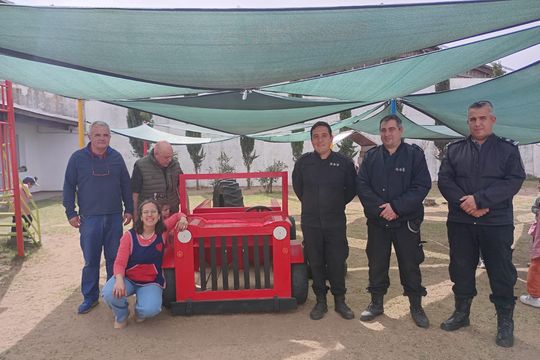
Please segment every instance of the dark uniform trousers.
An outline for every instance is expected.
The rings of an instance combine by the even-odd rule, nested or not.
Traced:
[[[489,299],[497,306],[513,305],[515,301],[514,288],[517,278],[517,273],[512,261],[512,249],[514,225],[507,225],[491,226],[451,222],[447,222],[447,228],[450,247],[450,264],[449,268],[450,278],[454,282],[453,291],[457,298],[471,298],[477,295],[475,275],[479,257],[479,251],[481,251],[486,268],[492,292]]]
[[[369,267],[369,287],[366,289],[371,293],[377,295],[385,295],[390,284],[389,273],[389,267],[391,252],[391,248],[393,243],[398,263],[400,278],[404,291],[404,296],[425,296],[427,293],[425,288],[422,284],[420,265],[424,260],[424,254],[421,240],[419,227],[414,227],[410,226],[406,223],[402,223],[401,226],[385,227],[380,225],[375,221],[369,219],[367,223],[368,229],[368,240],[366,250]]]
[[[326,295],[328,289],[326,285],[326,278],[330,283],[332,295],[343,295],[346,293],[345,280],[345,262],[348,256],[349,250],[346,234],[346,226],[323,228],[308,226],[302,224],[302,229],[307,256],[311,268],[312,276],[312,286],[313,290],[316,295]]]

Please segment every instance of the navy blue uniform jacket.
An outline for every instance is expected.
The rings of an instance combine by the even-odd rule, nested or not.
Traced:
[[[516,143],[511,140],[491,134],[481,146],[473,142],[470,137],[456,141],[447,145],[438,176],[438,186],[442,194],[448,202],[449,211],[448,221],[472,224],[495,225],[506,225],[513,224],[513,211],[512,198],[519,190],[525,178],[525,173],[518,148]],[[460,198],[466,195],[473,195],[478,209],[489,208],[490,212],[479,218],[468,215],[460,207]]]
[[[317,152],[303,154],[295,164],[292,176],[293,188],[301,203],[302,210],[301,219],[302,225],[323,228],[328,228],[346,226],[345,206],[355,197],[355,180],[356,172],[352,161],[339,153],[332,152],[327,159],[322,160]]]
[[[357,193],[364,208],[364,212],[367,218],[376,221],[382,226],[400,226],[404,221],[413,220],[421,222],[424,214],[423,201],[431,187],[431,179],[423,151],[420,147],[402,142],[394,154],[390,155],[383,145],[378,146],[368,151],[361,165],[357,179]],[[400,217],[390,222],[379,216],[382,210],[379,206],[385,203],[390,203],[393,210]]]

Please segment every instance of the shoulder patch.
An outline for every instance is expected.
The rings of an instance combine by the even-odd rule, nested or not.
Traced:
[[[461,139],[454,140],[448,143],[445,147],[449,147],[449,146],[461,143],[467,140],[468,138],[469,137],[465,137],[463,138],[459,138]]]
[[[344,155],[338,152],[334,151],[331,153],[335,154],[335,156],[339,158],[343,161],[352,161],[351,159]]]
[[[312,153],[310,152],[308,152],[303,154],[298,158],[297,162],[298,161],[299,161],[306,158],[307,157]]]
[[[514,146],[518,146],[519,144],[519,142],[512,139],[507,138],[503,137],[499,137],[501,136],[497,137],[502,141],[510,144]]]
[[[421,151],[423,154],[424,150],[421,147],[416,144],[412,143],[414,144],[409,144],[411,145],[413,149]]]
[[[377,145],[379,146],[375,146],[369,149],[366,153],[366,154],[374,152],[381,146],[383,145]]]

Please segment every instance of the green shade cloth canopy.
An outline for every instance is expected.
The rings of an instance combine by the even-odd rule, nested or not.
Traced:
[[[154,129],[146,124],[141,125],[133,128],[123,129],[111,129],[111,131],[117,134],[131,138],[134,138],[155,143],[162,140],[166,140],[173,145],[202,144],[228,140],[236,136],[228,137],[205,138],[176,135]]]
[[[493,131],[498,135],[513,139],[522,144],[536,143],[540,142],[540,118],[538,114],[540,107],[540,61],[527,67],[503,76],[466,88],[443,92],[420,95],[413,95],[403,98],[405,103],[423,112],[461,134],[468,134],[467,115],[467,109],[470,104],[476,101],[487,100],[493,104],[497,120]]]
[[[310,130],[312,125],[309,125],[305,130],[305,127],[299,128],[305,131],[301,131],[290,133],[276,133],[260,135],[250,135],[252,138],[263,141],[272,142],[280,142],[284,143],[291,142],[306,141],[310,140],[311,135]],[[382,104],[372,109],[366,111],[358,115],[353,116],[339,121],[330,125],[333,133],[341,129],[361,120],[380,109],[384,104]]]
[[[250,92],[243,101],[244,92],[230,92],[230,93],[206,95],[202,96],[165,99],[155,99],[135,101],[110,101],[111,104],[132,108],[203,127],[233,134],[244,135],[265,131],[317,118],[366,105],[362,102],[350,102],[301,99],[292,97],[285,97],[257,92]]]
[[[403,128],[404,129],[403,138],[412,139],[423,139],[427,140],[448,139],[455,139],[463,137],[463,135],[443,126],[420,125],[414,122],[399,112],[394,113],[401,119]],[[380,122],[383,117],[391,114],[391,109],[387,106],[380,112],[367,119],[360,121],[358,121],[348,126],[351,129],[374,135],[379,135],[379,130]]]
[[[218,89],[249,89],[346,70],[381,59],[424,48],[540,19],[540,0],[485,0],[480,1],[331,8],[291,9],[229,9],[225,10],[149,9],[114,9],[39,7],[0,5],[0,54],[132,79],[191,88]]]
[[[540,43],[540,25],[532,28],[468,44],[429,53],[353,71],[281,85],[265,87],[264,90],[325,97],[346,100],[360,100],[368,102],[382,101],[408,95],[463,72],[490,62]]]
[[[200,93],[202,90],[186,88],[167,86],[132,80],[110,76],[34,61],[8,56],[0,55],[0,78],[8,79],[16,83],[67,97],[88,100],[104,100],[133,99],[164,96],[193,94]]]

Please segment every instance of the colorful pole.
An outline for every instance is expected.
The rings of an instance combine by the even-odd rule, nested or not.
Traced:
[[[21,202],[18,171],[18,165],[16,141],[16,134],[14,113],[13,102],[12,85],[11,81],[6,81],[6,87],[7,113],[9,137],[9,148],[13,189],[14,203],[14,210],[16,230],[17,252],[19,257],[25,257],[24,248],[24,244],[22,223]]]
[[[82,148],[85,146],[84,137],[84,132],[85,128],[84,123],[84,100],[78,99],[77,102],[78,123],[78,131],[79,147]]]

